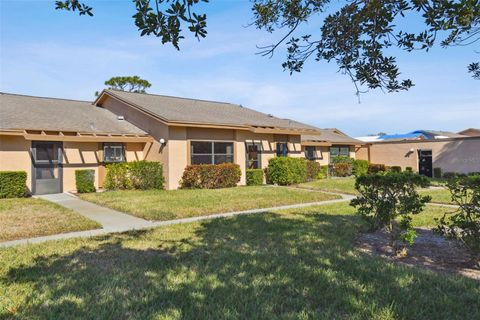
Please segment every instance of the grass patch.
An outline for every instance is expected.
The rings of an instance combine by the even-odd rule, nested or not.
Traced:
[[[0,242],[18,239],[35,237],[77,231],[101,228],[101,225],[78,214],[73,211],[42,199],[28,198],[23,198],[19,199],[0,199]]]
[[[103,319],[199,319],[230,318],[267,319],[271,318],[298,319],[339,318],[348,319],[479,319],[480,287],[477,281],[462,277],[393,264],[377,257],[362,254],[352,246],[358,231],[364,227],[360,219],[346,212],[337,205],[326,205],[295,210],[219,219],[87,239],[72,239],[0,250],[0,318]]]
[[[260,208],[265,208],[290,204],[314,202],[335,199],[340,197],[321,193],[279,187],[251,186],[209,190],[204,189],[190,190],[117,191],[81,195],[82,199],[104,206],[150,220],[166,220],[205,215],[214,213],[229,212]]]
[[[431,206],[427,205],[424,210],[420,213],[412,216],[412,223],[414,227],[423,227],[432,228],[437,225],[435,221],[436,218],[441,218],[445,212],[451,212],[456,209],[444,207],[435,206]],[[340,214],[344,214],[355,215],[356,210],[354,207],[350,206],[348,202],[341,202],[343,203],[328,204],[317,207],[324,213],[334,215]]]
[[[447,189],[422,189],[424,190],[420,190],[420,194],[425,195],[430,195],[432,198],[431,202],[435,203],[452,204],[451,195],[450,191]]]
[[[354,189],[355,182],[355,178],[330,178],[326,179],[316,180],[315,181],[304,183],[297,185],[301,188],[304,188],[332,192],[336,192],[355,195],[359,193]]]

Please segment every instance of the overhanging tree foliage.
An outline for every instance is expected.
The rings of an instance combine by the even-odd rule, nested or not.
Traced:
[[[282,67],[291,72],[300,72],[309,58],[337,63],[340,71],[351,78],[356,87],[357,94],[365,88],[372,89],[381,89],[391,92],[407,90],[413,86],[411,79],[401,79],[396,58],[388,52],[393,46],[411,52],[415,50],[428,50],[438,43],[442,47],[471,45],[480,39],[480,0],[347,0],[336,2],[329,0],[253,0],[252,10],[254,19],[252,25],[269,32],[284,30],[284,35],[277,43],[261,48],[262,55],[270,56],[284,43],[287,48],[287,57]],[[207,35],[206,13],[196,11],[203,8],[199,5],[209,0],[134,0],[136,11],[133,17],[141,35],[153,35],[160,38],[163,43],[170,43],[179,50],[179,41],[185,37],[182,25],[186,25],[189,32],[199,40]],[[93,15],[91,7],[77,0],[56,0],[56,9],[78,11],[80,15]],[[323,19],[318,31],[313,34],[297,34],[301,25]],[[474,78],[479,79],[479,64],[474,62],[468,67]],[[420,25],[419,30],[410,30],[406,25]]]
[[[146,88],[151,87],[151,84],[146,80],[142,79],[138,76],[121,76],[117,77],[113,77],[103,83],[111,89],[140,93],[145,93]]]

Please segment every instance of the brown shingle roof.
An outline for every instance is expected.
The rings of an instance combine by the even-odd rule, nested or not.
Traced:
[[[100,107],[93,106],[91,102],[51,98],[37,97],[13,94],[0,93],[0,129],[5,129],[67,131],[72,131],[86,133],[134,134],[142,135],[147,133],[128,122],[123,120],[118,120],[116,115],[109,111]]]
[[[308,142],[306,141],[315,142],[329,142],[335,144],[335,143],[344,144],[364,144],[362,141],[352,138],[339,130],[335,128],[328,128],[326,129],[317,129],[322,133],[319,135],[302,135],[301,138],[302,142]]]
[[[204,124],[246,126],[268,126],[291,129],[318,129],[314,127],[288,119],[282,119],[247,108],[237,105],[229,103],[174,97],[159,95],[127,92],[114,90],[105,90],[106,93],[149,112],[162,119],[169,122],[195,123]]]

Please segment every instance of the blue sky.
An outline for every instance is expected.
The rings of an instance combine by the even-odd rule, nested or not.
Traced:
[[[181,43],[180,52],[152,37],[140,37],[133,22],[134,5],[130,0],[112,1],[85,1],[94,7],[94,17],[80,17],[76,14],[54,10],[54,0],[36,1],[12,1],[0,0],[0,90],[6,92],[87,100],[91,100],[95,91],[102,89],[104,80],[117,75],[138,75],[152,82],[149,92],[154,93],[232,102],[282,117],[294,119],[321,127],[337,127],[354,136],[370,134],[382,131],[390,133],[403,132],[419,129],[432,129],[457,131],[469,127],[480,127],[480,81],[474,81],[466,71],[466,65],[480,57],[475,52],[479,47],[434,48],[430,53],[418,52],[411,54],[396,52],[403,76],[413,79],[415,86],[411,91],[392,94],[370,92],[362,95],[360,105],[354,94],[354,87],[348,78],[338,73],[336,65],[323,62],[310,61],[303,72],[291,76],[280,67],[286,52],[281,50],[271,59],[256,55],[256,45],[268,45],[280,37],[282,33],[270,34],[246,26],[252,19],[249,1],[231,0],[213,0],[206,8],[208,19],[208,37],[200,42],[190,37]],[[310,22],[303,30],[317,31],[320,19]]]

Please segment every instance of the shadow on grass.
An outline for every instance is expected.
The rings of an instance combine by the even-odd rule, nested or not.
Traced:
[[[357,217],[340,215],[306,214],[300,212],[292,215],[280,215],[269,213],[202,222],[194,231],[195,235],[168,241],[161,239],[162,229],[134,232],[91,240],[96,248],[82,247],[67,255],[48,255],[37,257],[33,263],[10,268],[0,281],[1,286],[31,286],[33,289],[16,313],[19,318],[83,319],[172,318],[204,319],[265,318],[382,318],[471,319],[480,317],[480,286],[478,282],[457,277],[450,277],[412,268],[397,266],[377,258],[357,253],[351,247],[359,225]],[[9,315],[2,310],[3,316]]]

